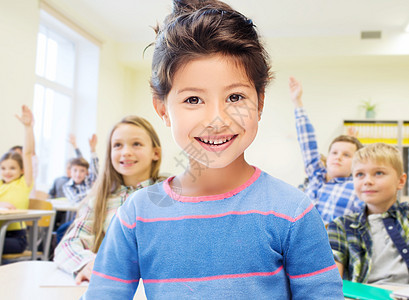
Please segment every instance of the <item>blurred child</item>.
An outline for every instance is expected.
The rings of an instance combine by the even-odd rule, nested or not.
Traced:
[[[76,282],[89,281],[95,257],[110,222],[118,207],[122,205],[132,192],[155,183],[159,178],[159,170],[161,162],[161,147],[158,135],[150,123],[141,117],[133,116],[128,116],[114,126],[109,136],[104,171],[100,176],[90,194],[86,206],[76,219],[74,223],[56,249],[54,260],[62,270],[76,275]]]
[[[71,176],[70,172],[72,165],[72,159],[70,159],[67,164],[66,171],[66,175],[64,176],[59,177],[55,179],[51,188],[48,194],[50,199],[65,197],[65,195],[63,191],[63,186],[70,180]],[[83,157],[82,156],[82,154],[80,150],[77,146],[75,135],[71,134],[70,133],[69,139],[69,143],[72,145],[75,152],[77,158]]]
[[[330,242],[340,274],[346,279],[357,282],[378,284],[387,283],[409,283],[409,275],[408,271],[409,261],[408,245],[409,241],[409,206],[407,202],[397,202],[397,192],[404,187],[407,176],[403,172],[402,156],[395,147],[381,143],[377,143],[365,147],[354,154],[352,165],[354,186],[357,195],[365,204],[361,211],[353,214],[337,218],[329,223],[328,230]]]
[[[28,209],[29,203],[29,197],[30,191],[33,185],[32,166],[32,157],[34,150],[33,116],[31,110],[25,104],[22,108],[21,116],[15,115],[24,126],[25,138],[22,155],[16,152],[9,152],[3,155],[0,160],[1,175],[0,188],[0,208],[5,209]],[[23,253],[27,246],[26,233],[26,228],[24,222],[13,223],[8,226],[3,250],[3,254],[12,253]]]
[[[302,86],[295,78],[291,77],[289,84],[291,99],[295,107],[295,116],[298,140],[301,150],[305,168],[308,178],[308,183],[305,192],[312,200],[320,214],[325,224],[337,217],[359,210],[363,203],[359,200],[355,194],[351,174],[351,163],[353,154],[363,146],[356,137],[347,135],[342,135],[335,138],[330,145],[328,154],[324,163],[318,150],[315,131],[309,119],[303,106],[302,97]]]
[[[150,299],[343,299],[341,279],[336,267],[322,220],[306,195],[295,188],[269,175],[246,162],[244,152],[255,138],[264,102],[265,88],[271,76],[267,55],[252,21],[222,2],[215,0],[191,1],[174,1],[174,12],[165,19],[165,24],[158,29],[153,58],[151,84],[155,109],[166,125],[170,127],[175,141],[183,150],[189,161],[184,172],[163,182],[135,192],[116,213],[97,255],[89,287],[82,299],[132,299],[138,285],[139,279],[143,279],[146,295]]]
[[[70,171],[71,178],[68,182],[64,184],[63,189],[64,194],[66,198],[73,203],[77,203],[84,199],[87,194],[91,188],[97,177],[98,173],[98,158],[96,154],[96,150],[97,138],[95,134],[89,139],[89,143],[91,151],[91,165],[85,159],[81,157],[75,158],[70,161],[71,166]]]

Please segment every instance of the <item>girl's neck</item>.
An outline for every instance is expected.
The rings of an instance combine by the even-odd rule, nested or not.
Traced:
[[[138,184],[147,180],[151,178],[147,177],[139,177],[131,178],[127,177],[129,178],[124,178],[124,185],[128,187],[132,187],[134,188],[138,186]]]
[[[204,196],[222,194],[230,191],[240,186],[250,179],[253,174],[255,169],[244,160],[244,155],[242,155],[229,165],[222,168],[209,168],[203,165],[199,164],[195,161],[191,161],[186,171],[178,176],[170,183],[173,190],[180,192],[182,196]]]

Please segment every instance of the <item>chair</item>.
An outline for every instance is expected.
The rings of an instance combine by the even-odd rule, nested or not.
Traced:
[[[37,241],[32,241],[32,237],[29,236],[29,249],[24,251],[23,253],[15,254],[6,254],[2,255],[2,259],[6,260],[10,262],[24,260],[31,260],[32,256],[32,243],[37,243],[37,250],[40,245],[42,245],[43,250],[42,252],[38,251],[37,256],[42,260],[48,260],[52,233],[55,219],[55,215],[50,216],[45,216],[41,218],[38,222],[38,237]],[[29,209],[46,210],[53,210],[53,205],[49,201],[36,199],[29,199]],[[25,221],[28,228],[33,226],[33,221]],[[31,230],[28,230],[29,234]]]

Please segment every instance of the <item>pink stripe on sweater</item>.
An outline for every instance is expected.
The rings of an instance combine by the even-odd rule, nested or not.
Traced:
[[[111,276],[95,271],[92,271],[93,274],[100,277],[111,280],[120,282],[129,284],[132,283],[137,282],[140,280],[138,279],[130,280],[126,280]]]
[[[169,178],[163,184],[165,192],[173,199],[177,201],[184,202],[196,202],[209,201],[220,200],[231,197],[237,194],[249,186],[256,181],[259,177],[261,173],[261,169],[254,167],[255,171],[248,181],[243,184],[235,189],[226,193],[222,194],[195,197],[183,196],[178,194],[171,189],[169,182],[173,180],[174,176]]]
[[[314,276],[334,269],[338,267],[335,265],[333,265],[326,268],[310,273],[298,275],[290,276],[292,275],[286,274],[292,279],[302,278]]]
[[[256,272],[252,273],[234,274],[219,275],[213,276],[204,277],[196,278],[180,278],[158,279],[143,279],[143,283],[163,283],[184,282],[192,282],[207,281],[216,280],[227,279],[244,278],[256,276],[271,276],[275,275],[280,272],[283,268],[283,265],[276,270],[277,271],[271,272]]]
[[[307,213],[312,209],[313,205],[312,203],[304,212],[295,218],[293,218],[284,214],[278,213],[274,211],[269,211],[265,212],[257,210],[241,211],[232,211],[224,213],[209,215],[191,215],[175,217],[161,218],[147,218],[137,217],[136,219],[137,221],[146,222],[173,221],[176,221],[188,219],[204,219],[217,218],[226,216],[231,215],[244,215],[251,214],[270,215],[274,215],[281,218],[285,219],[291,222],[295,222],[303,217]],[[135,225],[133,224],[131,225],[127,224],[126,226],[133,226],[132,229]]]

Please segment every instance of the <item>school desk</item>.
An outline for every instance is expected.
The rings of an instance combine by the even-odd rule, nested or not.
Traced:
[[[0,266],[0,284],[3,288],[0,294],[0,299],[15,300],[78,300],[87,289],[87,285],[76,286],[73,277],[57,268],[56,263],[49,261],[23,261]],[[133,300],[146,300],[142,283],[141,283]]]
[[[55,215],[55,211],[51,210],[34,210],[28,209],[30,210],[3,211],[0,211],[0,264],[1,266],[4,243],[5,238],[8,225],[15,222],[28,221],[33,221],[33,226],[29,228],[31,229],[30,235],[31,241],[31,245],[33,245],[32,252],[32,260],[37,259],[37,244],[32,241],[37,241],[38,237],[38,221],[44,216],[51,216]]]

